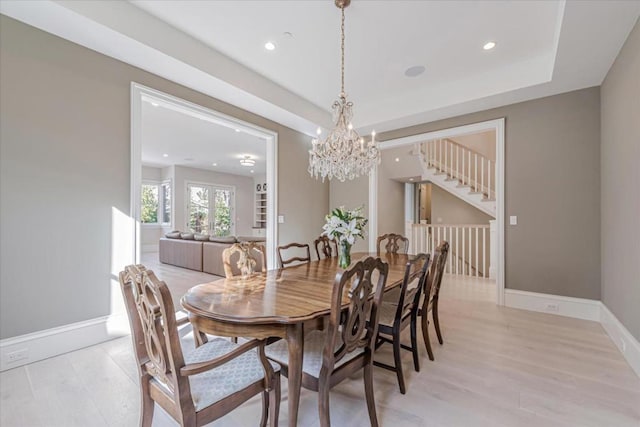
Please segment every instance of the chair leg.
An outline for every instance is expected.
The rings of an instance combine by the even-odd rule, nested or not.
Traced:
[[[377,415],[376,414],[375,402],[373,384],[373,366],[371,362],[365,365],[364,370],[364,380],[365,394],[371,426],[374,427],[378,427]]]
[[[397,376],[400,390],[401,394],[406,394],[406,389],[404,381],[403,374],[401,358],[401,352],[400,333],[398,330],[397,334],[394,334],[393,341],[393,349],[394,357],[395,369]]]
[[[319,383],[320,381],[318,392],[318,405],[320,424],[321,427],[330,427],[330,414],[329,395],[330,387],[328,378],[320,379]]]
[[[422,318],[421,322],[423,337],[428,354],[430,360],[434,362],[434,358],[432,350],[428,333],[428,313],[422,315]]]
[[[411,342],[411,346],[414,364],[414,368],[416,372],[420,371],[419,361],[419,357],[417,343],[417,315],[414,313],[411,318],[410,327]]]
[[[140,424],[141,427],[151,427],[152,423],[155,403],[150,395],[149,384],[149,376],[145,376],[141,378],[141,401]]]
[[[266,391],[265,391],[263,392],[262,393],[262,414],[260,424],[261,427],[266,427],[268,418],[269,418],[269,409],[270,393]]]
[[[441,332],[439,323],[438,308],[438,302],[437,299],[434,303],[432,311],[432,316],[438,340],[440,345],[444,344],[443,343],[443,340]]]
[[[280,372],[276,372],[274,379],[274,385],[272,389],[269,393],[269,397],[270,417],[269,419],[270,423],[270,427],[277,427],[278,425],[279,414],[281,397],[281,389]]]

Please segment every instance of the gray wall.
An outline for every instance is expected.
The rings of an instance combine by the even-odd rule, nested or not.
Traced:
[[[595,87],[411,127],[379,134],[381,141],[483,121],[506,117],[505,214],[518,216],[518,226],[505,225],[506,267],[506,288],[600,300],[600,99],[599,88]]]
[[[601,215],[602,299],[604,303],[631,333],[635,338],[640,340],[640,309],[637,305],[640,301],[640,168],[638,164],[640,157],[640,21],[635,26],[601,87],[601,136]]]
[[[114,286],[115,274],[122,266],[111,265],[112,253],[123,250],[118,247],[112,248],[112,218],[118,210],[128,216],[130,210],[130,82],[134,81],[277,132],[279,137],[278,171],[279,211],[288,215],[279,230],[279,241],[300,240],[309,241],[318,233],[329,205],[329,185],[310,179],[306,171],[308,138],[299,133],[225,103],[5,17],[0,16],[0,115],[2,124],[0,132],[0,272],[0,339],[108,315],[111,309],[111,292],[119,292]]]
[[[353,209],[363,205],[366,218],[370,218],[368,199],[369,177],[365,176],[349,181],[341,182],[333,179],[330,183],[330,206],[327,212],[332,209],[338,207],[343,206],[348,209]],[[368,224],[365,230],[366,237],[357,241],[352,250],[359,252],[367,252],[369,249],[369,236],[370,230]]]

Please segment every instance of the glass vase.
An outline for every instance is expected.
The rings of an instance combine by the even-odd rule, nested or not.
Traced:
[[[344,269],[348,268],[351,263],[351,244],[345,241],[341,241],[339,251],[339,264],[340,268]]]

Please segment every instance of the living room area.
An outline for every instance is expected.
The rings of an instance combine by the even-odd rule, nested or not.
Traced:
[[[267,156],[268,137],[253,126],[165,94],[139,86],[139,114],[134,120],[133,129],[139,129],[140,141],[140,159],[133,164],[141,181],[132,182],[132,194],[139,194],[139,201],[133,207],[139,213],[140,225],[136,248],[142,263],[155,270],[174,271],[172,287],[180,288],[225,277],[221,252],[236,242],[253,242],[265,244],[267,237],[267,207],[268,201]],[[185,269],[201,274],[184,280]],[[184,294],[176,290],[175,295]]]

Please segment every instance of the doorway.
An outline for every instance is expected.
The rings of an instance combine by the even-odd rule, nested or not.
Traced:
[[[266,241],[267,265],[269,269],[276,268],[277,227],[277,133],[142,85],[132,82],[131,89],[131,216],[133,220],[134,258],[136,263],[140,263],[142,250],[149,245],[142,237],[150,235],[148,229],[155,229],[154,242],[168,231],[175,230],[224,237],[239,233],[245,236],[261,237]],[[155,172],[146,160],[143,165],[143,141],[162,139],[166,136],[159,132],[149,137],[149,128],[144,121],[144,111],[161,112],[166,115],[172,114],[187,124],[186,129],[205,127],[215,127],[223,138],[211,138],[211,142],[200,134],[209,153],[219,154],[220,150],[213,144],[222,139],[235,150],[233,159],[204,159],[197,155],[186,155],[186,150],[197,136],[189,133],[188,137],[173,136],[174,147],[180,148],[179,162],[168,166],[164,164],[163,158],[174,158],[171,152],[156,151],[156,162],[160,164]],[[167,209],[169,222],[153,224],[141,222],[142,202],[142,184],[156,173],[160,191],[167,185],[169,196],[157,201],[151,199],[151,206],[162,205],[157,217],[164,218],[160,210]],[[249,156],[246,149],[237,149],[249,139],[262,148],[262,154]],[[264,188],[261,205],[261,223],[257,223],[256,199],[258,186]]]
[[[395,186],[399,188],[404,181],[404,213],[396,214],[398,222],[421,224],[426,231],[427,236],[438,232],[448,240],[458,239],[463,242],[459,251],[460,256],[450,260],[455,272],[457,264],[462,266],[457,270],[478,272],[480,263],[476,258],[479,252],[476,248],[477,242],[487,243],[491,239],[491,247],[495,248],[495,265],[488,267],[485,262],[482,269],[495,271],[496,289],[496,303],[504,306],[504,296],[505,280],[504,267],[505,217],[504,213],[505,119],[493,120],[385,141],[380,145],[383,152],[401,148],[405,151],[407,158],[419,159],[413,172],[396,156],[388,162],[383,170],[374,170],[369,179],[370,228],[378,231],[378,212],[384,212],[388,216],[388,212],[378,206],[378,185],[382,175],[389,173],[389,164],[396,165],[410,175]],[[431,214],[422,218],[416,210],[416,196],[414,184],[427,180],[433,181],[442,178],[442,194],[453,196],[458,191],[462,191],[476,193],[478,199],[489,199],[494,206],[492,214],[495,218],[492,229],[482,230],[466,230],[470,227],[447,227],[443,224],[438,224],[438,215]],[[495,160],[483,166],[471,155],[447,140],[492,131],[495,136]],[[465,201],[480,208],[487,208],[487,202],[470,199]],[[371,232],[369,241],[370,249],[375,251],[377,232]],[[461,186],[459,172],[469,170],[474,178],[465,180],[463,176]],[[427,178],[426,167],[435,169],[434,176]],[[478,237],[483,233],[489,237],[483,242]],[[472,249],[463,250],[463,247],[470,245]],[[386,226],[390,223],[389,218],[385,218]],[[484,179],[484,175],[494,177]]]

